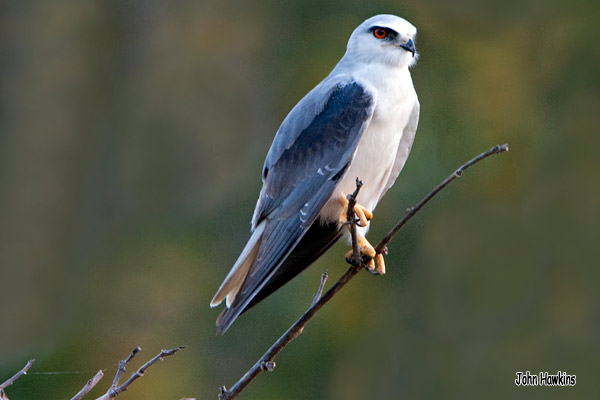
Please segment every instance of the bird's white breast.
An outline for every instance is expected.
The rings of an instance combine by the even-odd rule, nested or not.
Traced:
[[[359,83],[363,85],[375,96],[375,108],[373,116],[358,145],[355,155],[347,172],[319,215],[321,219],[327,221],[337,220],[342,211],[337,199],[354,191],[356,187],[356,178],[360,179],[363,183],[357,202],[372,212],[385,192],[389,179],[395,180],[396,176],[390,177],[392,169],[397,157],[405,157],[405,152],[398,152],[399,144],[417,98],[408,69],[399,70],[377,66],[362,69],[353,74],[353,78]]]

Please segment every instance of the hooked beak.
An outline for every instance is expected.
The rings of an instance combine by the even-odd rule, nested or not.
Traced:
[[[411,52],[413,57],[415,56],[415,53],[416,51],[414,43],[412,39],[407,39],[409,40],[405,43],[399,46],[409,52]]]

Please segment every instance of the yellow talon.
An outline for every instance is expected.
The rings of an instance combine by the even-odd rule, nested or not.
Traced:
[[[369,220],[372,219],[373,215],[371,212],[362,206],[357,204],[354,209],[355,214],[356,214],[360,221],[360,226],[364,226],[363,227],[367,225]]]
[[[357,235],[358,243],[361,254],[362,255],[366,256],[372,259],[376,256],[376,252],[374,248],[368,241],[365,237],[361,235]],[[351,258],[353,254],[353,250],[349,250],[345,255],[346,259],[350,259]]]
[[[386,272],[384,259],[383,254],[378,253],[380,254],[376,254],[374,260],[377,265],[377,273],[380,275],[384,275]]]
[[[369,260],[365,266],[369,272],[375,275],[384,275],[386,271],[385,268],[385,262],[382,254],[377,254],[374,258]]]
[[[383,275],[386,273],[386,269],[383,254],[378,253],[373,256],[365,265],[366,269],[371,273],[377,275]],[[361,251],[361,255],[365,255],[371,257],[371,254],[375,252],[374,248],[373,248],[363,236],[359,236],[359,242],[364,241],[369,246],[364,246],[364,242],[360,247]],[[353,257],[353,250],[351,250],[346,253],[345,257],[348,261]]]
[[[375,268],[376,268],[374,259],[370,259],[367,263],[366,266],[367,270],[371,273],[377,273],[375,272]]]
[[[354,212],[359,220],[362,227],[367,226],[369,220],[373,219],[373,213],[369,210],[360,204],[356,204],[354,208]],[[343,196],[338,196],[338,202],[342,207],[342,211],[340,215],[340,220],[339,218],[341,224],[346,224],[347,220],[348,199]]]

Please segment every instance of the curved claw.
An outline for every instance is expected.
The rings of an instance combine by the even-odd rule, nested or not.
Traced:
[[[386,272],[385,266],[385,262],[382,254],[375,254],[377,255],[366,264],[366,268],[371,274],[376,275],[384,275]]]
[[[369,272],[374,275],[377,275],[376,267],[374,259],[370,259],[365,266],[368,272]]]
[[[377,265],[377,273],[380,275],[384,275],[386,272],[385,263],[383,255],[383,254],[378,253],[380,254],[376,254],[375,259],[374,257],[375,262]]]

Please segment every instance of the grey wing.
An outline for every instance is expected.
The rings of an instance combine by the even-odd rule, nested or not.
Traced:
[[[301,211],[300,220],[310,220],[305,213],[314,208],[310,203],[328,182],[337,182],[353,157],[358,142],[373,113],[374,97],[362,86],[355,82],[339,82],[320,97],[318,91],[313,91],[294,108],[280,129],[268,154],[263,170],[263,185],[253,218],[255,226],[264,218],[277,219],[286,218]],[[300,132],[295,132],[300,126],[295,120],[306,120]],[[306,114],[316,109],[318,110],[307,120]],[[313,99],[321,97],[320,101]],[[303,107],[303,103],[310,104]],[[319,211],[323,204],[319,204]]]
[[[313,223],[352,161],[358,143],[373,114],[374,104],[373,96],[362,86],[355,82],[341,82],[328,93],[320,110],[300,133],[279,131],[277,135],[289,135],[296,138],[274,156],[270,150],[263,173],[263,186],[253,220],[255,226],[264,221],[265,226],[257,256],[230,308],[224,311],[218,321],[219,331],[224,331],[245,308],[268,281]],[[293,113],[303,109],[296,107],[285,120],[294,119]],[[319,94],[313,91],[312,95]]]
[[[420,108],[421,107],[417,99],[410,114],[408,122],[403,131],[396,156],[396,158],[389,177],[382,195],[392,186],[402,169],[408,157],[411,150],[418,124]]]

